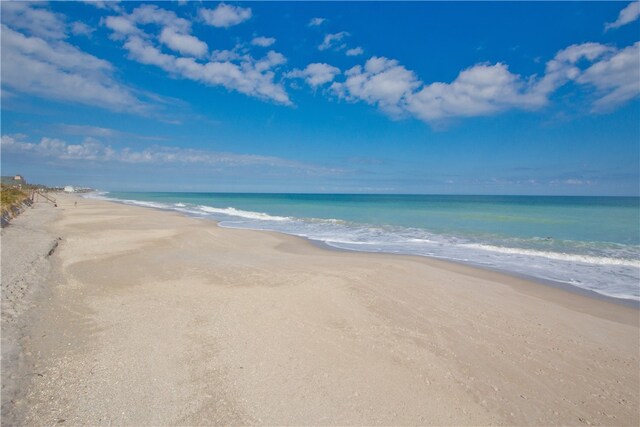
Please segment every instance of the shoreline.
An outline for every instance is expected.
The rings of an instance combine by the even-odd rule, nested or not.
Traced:
[[[447,259],[428,255],[406,254],[381,251],[377,252],[354,249],[349,249],[333,246],[326,242],[308,237],[275,230],[255,229],[256,228],[227,227],[220,225],[218,221],[212,218],[204,218],[184,212],[168,208],[141,205],[133,203],[127,203],[122,200],[106,198],[99,198],[87,197],[93,199],[122,204],[126,206],[133,206],[160,211],[177,213],[186,217],[210,221],[219,227],[234,230],[247,230],[261,232],[274,233],[301,239],[321,249],[347,253],[352,252],[366,254],[380,254],[404,257],[415,257],[419,259],[426,259],[435,262],[440,262],[457,266],[464,266],[473,269],[499,274],[544,286],[550,287],[585,297],[591,298],[640,310],[640,300],[611,296],[564,282],[541,278],[531,275],[479,265],[473,263]],[[84,195],[79,197],[86,198]]]
[[[403,254],[387,252],[370,252],[362,250],[352,249],[346,249],[333,246],[325,242],[302,236],[275,231],[245,228],[248,230],[268,232],[272,232],[302,239],[319,248],[325,250],[341,252],[353,252],[373,255],[377,254],[404,257],[414,257],[418,259],[426,259],[432,262],[449,264],[501,275],[524,281],[565,291],[571,294],[576,294],[581,296],[595,299],[606,302],[640,310],[640,301],[628,298],[615,297],[603,294],[567,283],[539,278],[534,276],[483,266],[426,255],[419,255]],[[223,228],[236,229],[244,229],[240,228],[226,227],[218,225]],[[217,221],[213,220],[217,225]]]
[[[47,295],[42,294],[24,335],[30,337],[24,344],[34,374],[21,384],[24,394],[15,407],[20,424],[161,425],[261,424],[318,425],[484,425],[637,425],[639,391],[638,323],[640,313],[635,309],[462,264],[416,256],[321,249],[305,238],[275,232],[225,228],[208,219],[114,202],[60,195],[59,214],[46,228],[63,238],[52,258]]]
[[[589,301],[597,301],[613,308],[622,307],[636,311],[640,315],[640,301],[612,297],[571,285],[503,271],[497,269],[485,268],[460,262],[420,255],[412,255],[382,252],[370,252],[338,248],[327,244],[323,242],[300,236],[268,230],[245,229],[220,226],[214,221],[218,227],[234,230],[246,230],[287,236],[326,251],[344,253],[351,253],[385,257],[394,257],[425,264],[429,266],[473,277],[479,277],[496,282],[507,284],[516,290],[529,295],[547,299],[551,302],[566,304],[565,306],[590,312],[585,307],[590,305]],[[620,321],[607,310],[604,309],[591,314],[600,315],[615,321]],[[545,292],[545,288],[558,292],[552,296]],[[627,322],[631,325],[635,325],[635,322]],[[544,288],[537,289],[540,285]],[[203,218],[207,222],[209,219]]]

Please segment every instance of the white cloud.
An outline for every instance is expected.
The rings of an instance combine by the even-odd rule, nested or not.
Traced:
[[[634,1],[629,4],[622,10],[621,10],[617,19],[615,22],[605,24],[605,31],[618,28],[632,22],[636,20],[640,17],[640,1]]]
[[[450,83],[442,82],[424,83],[412,72],[392,59],[372,57],[363,66],[356,66],[346,72],[346,79],[342,82],[334,82],[331,87],[338,96],[352,102],[362,101],[378,107],[384,112],[394,117],[411,115],[423,121],[432,123],[451,118],[485,116],[512,109],[531,110],[538,109],[548,104],[550,96],[563,85],[572,82],[592,92],[586,95],[595,100],[592,105],[592,112],[604,112],[609,111],[640,95],[639,65],[640,42],[621,50],[597,43],[587,43],[570,46],[560,51],[546,65],[544,76],[522,77],[511,72],[506,64],[477,64],[459,73],[456,79]]]
[[[34,36],[28,37],[7,27],[3,23],[1,27],[2,39],[2,86],[8,86],[17,91],[51,99],[81,103],[117,111],[143,112],[148,110],[148,106],[139,100],[130,89],[116,82],[112,77],[113,67],[108,62],[86,53],[67,43],[59,40],[48,41]]]
[[[109,140],[120,139],[128,139],[149,140],[158,141],[167,140],[168,138],[164,137],[126,132],[115,129],[96,126],[67,124],[62,123],[55,126],[58,131],[64,134],[77,136],[101,138]],[[20,139],[26,138],[26,135],[22,135]],[[9,135],[16,137],[15,135]]]
[[[195,60],[192,56],[201,58],[206,51],[206,45],[190,34],[190,23],[176,16],[173,12],[160,9],[154,6],[145,5],[136,9],[129,15],[124,15],[105,20],[105,25],[114,31],[113,37],[118,40],[124,40],[123,46],[129,53],[130,58],[141,63],[157,66],[174,76],[188,79],[212,86],[221,86],[251,96],[287,105],[292,104],[283,86],[275,81],[276,75],[275,70],[287,61],[282,54],[270,50],[263,58],[256,59],[249,55],[240,53],[238,47],[233,50],[213,51],[209,58],[203,62]],[[161,27],[160,41],[183,56],[178,56],[164,52],[154,44],[154,36],[143,31],[137,24],[152,24]]]
[[[55,41],[49,42],[37,37],[29,37],[2,25],[2,40],[3,54],[7,53],[13,55],[20,53],[29,57],[29,59],[42,61],[50,65],[70,71],[74,70],[93,74],[106,72],[112,69],[112,65],[108,62],[81,51],[77,48],[65,42],[59,41]],[[3,72],[6,66],[11,66],[10,60],[9,61],[3,61]]]
[[[181,34],[171,27],[165,27],[161,32],[160,37],[160,41],[168,47],[173,50],[184,55],[199,57],[204,56],[208,50],[207,44],[195,37],[189,34]]]
[[[595,94],[597,98],[592,105],[592,112],[605,112],[617,107],[637,96],[640,92],[640,82],[638,78],[640,71],[640,65],[638,61],[640,54],[639,42],[621,50],[597,43],[586,43],[570,46],[558,52],[554,58],[547,63],[544,76],[535,86],[533,90],[541,96],[546,97],[563,85],[570,81],[590,87],[595,89]]]
[[[245,8],[228,5],[224,3],[220,3],[215,9],[207,9],[203,8],[199,10],[200,17],[208,24],[213,26],[226,28],[237,25],[251,18],[252,12],[250,8]]]
[[[33,154],[45,157],[50,157],[63,160],[112,160],[114,156],[114,151],[109,147],[104,146],[92,138],[88,138],[81,144],[68,144],[59,139],[53,138],[43,137],[39,143],[30,143],[21,141],[6,135],[1,137],[1,144],[3,151],[12,152],[20,152]]]
[[[107,7],[106,1],[100,0],[82,0],[82,3],[86,4],[91,5],[99,9],[106,9]]]
[[[227,62],[211,62],[203,64],[184,58],[176,59],[176,66],[181,74],[194,80],[213,85],[221,85],[229,89],[233,89],[245,94],[287,105],[291,104],[287,94],[282,86],[273,82],[275,74],[270,70],[284,63],[285,59],[281,54],[271,51],[261,60],[245,59],[238,64]]]
[[[320,17],[316,17],[314,18],[313,18],[309,21],[308,26],[318,26],[325,22],[327,20],[324,18]]]
[[[81,125],[59,124],[57,127],[63,132],[67,134],[74,135],[79,135],[95,137],[112,137],[122,133],[114,129],[94,126],[85,125]]]
[[[340,32],[332,34],[327,34],[325,35],[322,43],[318,47],[319,50],[323,51],[337,46],[335,45],[340,42],[345,37],[349,36],[349,32]],[[347,47],[343,44],[336,47],[341,48]]]
[[[112,37],[118,40],[122,39],[129,35],[134,34],[140,33],[133,21],[129,19],[122,16],[110,16],[106,18],[105,17],[104,22],[105,26],[113,31]]]
[[[276,42],[275,38],[264,37],[260,36],[262,37],[256,37],[252,39],[251,44],[258,46],[264,47],[268,47],[272,45]]]
[[[376,105],[384,111],[392,115],[400,115],[403,111],[406,97],[421,84],[416,75],[402,66],[397,61],[381,57],[372,57],[365,63],[364,67],[358,66],[353,67],[345,73],[347,77],[343,83],[334,83],[331,88],[341,97],[351,101],[364,101],[372,105]]]
[[[134,22],[141,24],[154,24],[166,27],[170,27],[185,33],[189,33],[191,28],[191,23],[187,20],[183,18],[179,18],[174,12],[160,8],[154,5],[144,4],[134,9],[129,18]]]
[[[167,164],[241,166],[261,166],[294,170],[308,174],[334,174],[339,171],[322,167],[277,157],[245,154],[240,154],[155,145],[141,150],[134,150],[129,148],[115,149],[91,137],[87,138],[80,144],[70,144],[60,139],[44,137],[37,143],[26,142],[15,136],[3,135],[0,139],[2,151],[9,153],[23,153],[57,160],[80,161],[115,162],[133,164],[145,164],[160,165]]]
[[[119,4],[121,0],[83,0],[82,2],[86,4],[91,5],[99,9],[110,9],[117,12],[123,11]]]
[[[66,24],[62,15],[51,12],[41,7],[41,4],[33,4],[29,2],[10,1],[10,2],[0,2],[0,9],[2,13],[2,22],[17,30],[26,31],[28,34],[46,39],[63,39],[67,37],[66,32]]]
[[[244,58],[249,58],[243,50],[241,45],[236,45],[233,49],[229,50],[214,50],[210,55],[210,60],[216,62],[230,62],[242,60]]]
[[[345,52],[347,56],[358,56],[363,54],[364,52],[362,48],[360,47],[355,47],[357,48],[353,48],[349,49]]]
[[[133,10],[131,14],[124,14],[116,16],[108,16],[103,21],[104,25],[113,32],[111,37],[116,40],[124,40],[128,37],[132,36],[136,36],[144,38],[149,38],[137,25],[152,25],[159,26],[167,30],[165,40],[173,39],[174,45],[183,45],[188,44],[192,50],[200,51],[202,48],[201,42],[206,48],[206,44],[194,37],[186,42],[184,39],[179,42],[175,42],[175,35],[182,36],[190,35],[191,29],[191,23],[183,18],[179,18],[174,12],[159,8],[154,5],[144,4]]]
[[[598,43],[589,42],[581,44],[575,44],[563,49],[557,53],[552,61],[551,66],[564,63],[574,64],[583,58],[592,61],[600,57],[613,49]]]
[[[547,99],[530,93],[530,87],[517,75],[511,73],[506,65],[499,63],[494,65],[477,65],[461,72],[453,82],[449,83],[436,82],[425,86],[420,90],[407,97],[407,110],[424,121],[432,121],[452,117],[468,117],[488,115],[511,108],[521,108],[528,109],[540,107]]]
[[[211,61],[204,64],[196,61],[192,58],[181,57],[165,54],[145,40],[134,35],[123,45],[129,52],[132,59],[145,64],[155,65],[173,74],[209,85],[220,85],[232,90],[236,90],[244,94],[284,104],[291,103],[283,87],[273,82],[274,76],[272,69],[284,63],[286,59],[279,53],[271,51],[262,59],[256,60],[250,57],[244,57],[239,64],[226,61],[222,62]]]
[[[600,97],[593,103],[593,112],[606,112],[640,95],[640,72],[639,68],[640,48],[640,41],[635,44],[617,52],[600,61],[593,64],[576,78],[577,82],[595,87]]]
[[[295,78],[304,78],[307,83],[314,88],[316,87],[333,81],[336,75],[340,74],[340,69],[325,63],[311,63],[303,70],[299,70],[297,69],[290,72],[287,76]]]
[[[175,71],[175,56],[163,53],[156,47],[146,40],[138,36],[132,36],[125,42],[124,46],[129,52],[129,57],[132,59],[145,64],[157,66],[166,70],[167,71]]]
[[[88,36],[92,34],[95,30],[95,29],[81,22],[77,21],[72,23],[71,28],[71,32],[75,35],[83,35]]]
[[[16,151],[28,151],[32,150],[35,144],[19,141],[15,137],[4,135],[0,139],[0,143],[3,149],[8,149]]]
[[[536,84],[534,91],[545,98],[561,86],[574,79],[579,75],[580,69],[574,65],[582,59],[593,61],[612,50],[608,47],[597,43],[585,43],[581,44],[572,45],[558,52],[553,59],[546,63],[545,74]]]

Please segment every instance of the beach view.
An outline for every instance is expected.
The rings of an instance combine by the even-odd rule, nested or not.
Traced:
[[[0,36],[2,212],[1,251],[1,425],[510,425],[587,425],[638,426],[640,420],[640,2],[385,2],[1,1]]]

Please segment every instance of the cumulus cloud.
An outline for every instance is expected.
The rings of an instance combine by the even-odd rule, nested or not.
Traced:
[[[605,24],[605,32],[611,29],[615,29],[630,23],[636,20],[640,17],[640,1],[633,1],[622,10],[620,12],[618,17],[616,21],[609,23]]]
[[[111,162],[161,165],[165,164],[243,166],[254,166],[259,165],[274,168],[282,168],[302,172],[308,174],[335,174],[335,170],[277,157],[202,150],[156,145],[139,150],[129,148],[115,149],[111,146],[102,144],[99,140],[90,137],[78,144],[70,144],[60,139],[44,137],[37,143],[25,142],[22,137],[3,135],[0,139],[2,151],[9,153],[23,153],[57,160],[80,161]]]
[[[106,27],[113,31],[112,36],[115,40],[120,40],[124,38],[128,35],[140,33],[133,20],[126,18],[122,16],[110,16],[104,19],[104,23]]]
[[[102,10],[110,9],[117,12],[123,11],[119,4],[121,0],[83,0],[82,2],[89,5],[93,6],[99,9],[104,9]]]
[[[345,72],[346,80],[341,83],[335,82],[331,88],[341,97],[350,101],[363,101],[380,108],[391,115],[399,115],[403,112],[406,98],[421,84],[416,75],[402,66],[397,61],[382,57],[372,57],[365,63],[364,67],[358,65]]]
[[[540,96],[546,97],[563,85],[570,81],[595,89],[596,98],[592,106],[592,112],[602,112],[609,111],[638,96],[640,92],[640,65],[638,61],[640,54],[640,43],[636,43],[621,50],[597,43],[587,43],[572,45],[558,52],[555,57],[546,64],[545,75],[536,85],[534,89]]]
[[[318,47],[319,50],[323,51],[331,48],[335,48],[340,49],[347,46],[343,44],[339,44],[345,37],[349,36],[349,33],[343,31],[338,33],[328,34],[325,35],[322,43]]]
[[[319,26],[326,21],[326,19],[321,17],[314,17],[309,21],[308,26]]]
[[[47,40],[34,36],[27,36],[1,24],[2,41],[2,85],[24,93],[56,100],[68,101],[95,106],[117,111],[125,111],[142,113],[148,110],[148,106],[141,101],[134,95],[132,90],[116,82],[113,77],[113,68],[110,63],[84,52],[72,45],[57,39]]]
[[[275,38],[264,37],[260,36],[261,37],[256,37],[252,39],[251,44],[258,46],[264,47],[268,47],[272,45],[276,42]]]
[[[20,152],[55,158],[63,160],[112,160],[116,153],[109,147],[105,147],[96,140],[92,138],[87,138],[82,144],[68,144],[60,139],[44,137],[37,143],[29,143],[6,135],[1,137],[1,145],[4,152]]]
[[[237,25],[251,18],[252,12],[250,8],[245,8],[224,4],[226,3],[221,3],[214,9],[209,9],[203,8],[199,10],[199,14],[206,24],[213,25],[211,26],[226,28]]]
[[[345,54],[348,56],[358,56],[363,54],[364,52],[362,48],[360,47],[355,47],[357,48],[353,48],[346,50]]]
[[[247,56],[243,57],[239,64],[226,61],[222,62],[213,61],[205,63],[198,62],[192,58],[178,57],[163,53],[144,39],[134,36],[127,41],[124,46],[128,50],[132,59],[145,64],[155,65],[173,74],[209,85],[219,85],[249,95],[289,105],[290,101],[283,87],[273,82],[274,76],[272,69],[282,64],[286,61],[283,55],[273,51],[268,52],[264,58],[257,60]]]
[[[297,69],[290,72],[287,76],[294,78],[303,78],[308,84],[314,88],[321,85],[331,82],[341,72],[338,68],[325,63],[312,63],[302,70]]]
[[[67,37],[66,32],[66,24],[62,15],[51,12],[43,8],[41,4],[33,4],[26,2],[10,1],[12,2],[1,2],[0,7],[3,23],[9,23],[11,27],[17,30],[26,32],[29,35],[47,39],[63,39]]]
[[[538,108],[546,102],[546,98],[538,96],[530,91],[530,87],[517,75],[511,73],[506,65],[500,63],[493,65],[477,65],[461,72],[453,82],[449,83],[436,82],[425,86],[420,90],[408,96],[406,109],[417,117],[425,121],[432,121],[452,117],[468,117],[488,115],[511,108]]]
[[[131,18],[134,22],[142,24],[153,24],[175,28],[180,31],[186,32],[190,31],[191,25],[190,21],[183,18],[179,18],[174,12],[157,7],[159,6],[143,4],[135,9],[131,14]]]
[[[639,68],[640,48],[640,41],[635,44],[617,52],[592,65],[579,75],[575,80],[579,83],[593,86],[600,95],[593,105],[593,112],[606,112],[640,95],[640,72]]]
[[[81,35],[88,36],[92,34],[95,30],[95,29],[81,22],[77,21],[72,23],[71,28],[71,32],[75,35]]]
[[[105,19],[105,25],[113,31],[112,38],[123,41],[123,46],[128,52],[129,58],[138,62],[159,67],[173,76],[188,79],[212,86],[221,86],[247,95],[290,106],[291,102],[283,86],[275,81],[277,69],[286,62],[286,58],[278,52],[270,51],[262,58],[257,59],[236,50],[213,51],[207,59],[203,58],[207,50],[207,45],[190,34],[191,30],[189,22],[176,16],[174,12],[143,4],[130,14]],[[143,31],[139,24],[153,24],[160,29],[159,41],[181,55],[176,55],[164,52],[155,44],[153,35]],[[223,12],[227,8],[249,10],[221,4],[216,10],[223,6]]]
[[[612,48],[598,43],[585,43],[572,45],[558,52],[553,59],[547,62],[545,69],[545,75],[537,84],[536,90],[543,96],[547,96],[568,81],[576,79],[580,73],[580,69],[575,65],[579,60],[593,61],[612,51]]]
[[[175,67],[176,57],[172,55],[163,53],[156,47],[144,38],[137,36],[132,36],[125,42],[124,46],[129,52],[129,57],[132,59],[144,64],[157,66],[168,71],[175,71]]]
[[[242,45],[238,44],[232,49],[215,50],[211,52],[209,59],[213,61],[220,62],[228,62],[239,61],[246,57],[246,52],[243,51]]]
[[[207,44],[195,37],[189,34],[183,34],[170,27],[165,27],[161,32],[159,41],[174,51],[184,55],[198,57],[204,56],[208,50]]]
[[[376,106],[393,117],[412,116],[431,123],[451,118],[485,116],[512,109],[533,110],[543,107],[549,103],[549,97],[562,86],[571,82],[587,90],[587,99],[592,99],[592,112],[604,112],[609,111],[640,95],[639,65],[640,41],[621,50],[594,42],[573,45],[559,51],[546,65],[544,75],[524,77],[511,72],[506,64],[476,64],[463,71],[451,82],[440,82],[424,83],[412,72],[394,60],[382,57],[372,57],[362,66],[358,65],[345,72],[346,80],[332,83],[331,89],[341,98],[353,102],[361,101]]]

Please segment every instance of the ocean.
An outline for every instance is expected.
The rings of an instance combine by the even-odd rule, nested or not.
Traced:
[[[269,230],[305,237],[340,249],[418,255],[454,261],[528,277],[577,287],[611,297],[640,301],[640,197],[478,196],[434,195],[266,194],[124,192],[104,192],[89,195],[130,204],[177,211],[187,215],[214,219],[223,227]]]

